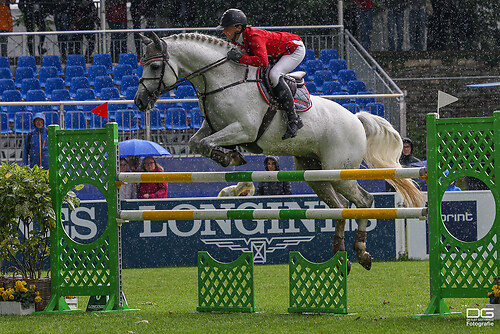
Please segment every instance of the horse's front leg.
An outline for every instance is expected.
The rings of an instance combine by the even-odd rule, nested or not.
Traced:
[[[245,164],[247,163],[241,154],[235,150],[226,148],[223,146],[232,146],[244,143],[255,141],[256,134],[249,134],[255,132],[246,130],[238,123],[232,123],[221,130],[213,133],[205,121],[199,131],[190,139],[189,143],[190,149],[194,152],[210,158],[225,168],[230,165],[237,166]]]

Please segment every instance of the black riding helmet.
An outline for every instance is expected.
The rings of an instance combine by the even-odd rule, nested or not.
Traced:
[[[215,28],[218,30],[222,30],[227,27],[239,25],[246,27],[247,23],[247,17],[242,11],[238,9],[227,9],[223,14],[220,20],[220,24]]]

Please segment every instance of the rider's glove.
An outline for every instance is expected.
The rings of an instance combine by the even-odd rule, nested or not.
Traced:
[[[227,58],[236,62],[239,62],[240,59],[243,55],[238,49],[234,48],[227,52]]]

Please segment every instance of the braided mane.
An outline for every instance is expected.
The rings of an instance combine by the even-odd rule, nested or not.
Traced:
[[[200,33],[182,33],[173,35],[167,37],[167,41],[170,40],[188,40],[204,42],[218,46],[222,47],[231,48],[231,45],[226,41],[214,36],[202,34]]]

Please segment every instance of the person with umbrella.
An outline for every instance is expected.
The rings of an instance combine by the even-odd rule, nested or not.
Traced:
[[[168,183],[139,183],[137,188],[138,197],[139,199],[160,198],[167,198],[168,194]],[[143,159],[141,170],[143,172],[163,172],[163,169],[152,156],[148,156]]]
[[[120,185],[119,192],[120,199],[133,199],[137,198],[137,185],[134,183],[124,183]],[[120,158],[120,173],[131,172],[127,159],[123,158]]]

